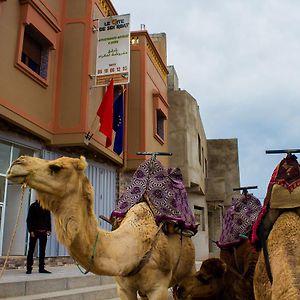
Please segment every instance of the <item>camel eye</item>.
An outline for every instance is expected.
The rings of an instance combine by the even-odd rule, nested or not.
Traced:
[[[62,168],[62,167],[56,164],[52,164],[54,165],[50,165],[49,167],[51,171],[51,173],[58,173]]]
[[[199,276],[197,279],[202,283],[206,285],[209,284],[209,278],[206,278],[202,276]]]

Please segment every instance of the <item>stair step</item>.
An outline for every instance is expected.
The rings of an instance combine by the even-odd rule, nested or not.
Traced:
[[[48,299],[55,300],[92,300],[90,299],[101,300],[110,299],[112,300],[120,298],[112,298],[117,296],[116,284],[105,284],[105,285],[85,287],[83,288],[76,288],[67,290],[63,290],[52,292],[44,293],[13,297],[4,298],[0,298],[2,300],[6,299],[9,300],[50,300]]]
[[[0,281],[0,297],[19,297],[23,296],[48,293],[68,290],[73,289],[85,288],[94,286],[98,287],[102,285],[115,284],[114,278],[106,276],[100,276],[92,274],[87,275],[77,274],[66,274],[62,272],[58,274],[38,274],[24,275],[19,273],[15,278],[12,276],[8,276]]]

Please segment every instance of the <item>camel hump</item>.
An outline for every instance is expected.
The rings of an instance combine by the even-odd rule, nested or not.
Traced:
[[[181,172],[179,168],[171,168],[167,169],[157,160],[149,159],[142,163],[135,172],[125,191],[119,199],[116,209],[112,212],[111,217],[113,219],[119,219],[124,217],[128,211],[130,209],[136,204],[144,200],[145,196],[149,199],[149,205],[154,215],[157,224],[164,222],[175,223],[180,230],[189,233],[196,234],[197,230],[197,227],[194,216],[188,204],[187,193],[182,178]]]

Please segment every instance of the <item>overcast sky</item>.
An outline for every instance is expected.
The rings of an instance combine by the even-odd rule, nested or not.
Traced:
[[[131,13],[131,31],[140,30],[140,24],[144,24],[149,33],[167,33],[167,64],[175,67],[179,80],[179,87],[187,91],[198,101],[207,139],[224,138],[238,138],[241,185],[258,185],[258,190],[252,192],[263,201],[271,174],[276,165],[286,155],[265,155],[265,149],[300,148],[300,129],[299,125],[300,87],[300,0],[190,0],[186,1],[172,0],[112,0],[118,14]]]

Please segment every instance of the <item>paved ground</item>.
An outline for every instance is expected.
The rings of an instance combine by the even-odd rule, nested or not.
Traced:
[[[52,278],[60,278],[77,276],[81,275],[84,276],[75,265],[71,265],[73,266],[51,267],[47,267],[45,268],[53,273],[49,274],[42,274],[38,272],[38,269],[33,269],[32,274],[26,274],[26,269],[21,269],[5,270],[3,275],[0,279],[0,283],[5,282],[12,282],[28,280],[32,281],[41,279]]]

